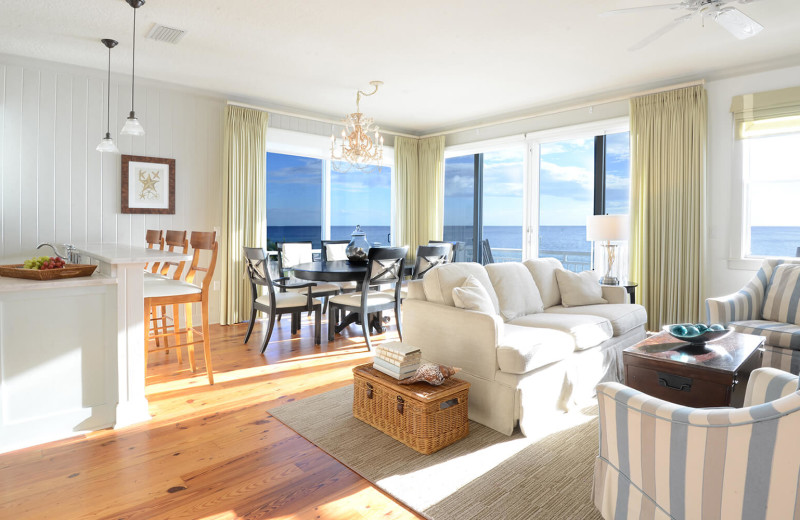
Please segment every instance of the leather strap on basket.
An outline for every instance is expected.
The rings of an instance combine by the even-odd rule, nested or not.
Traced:
[[[403,414],[404,410],[404,399],[400,396],[398,394],[397,399],[397,411],[401,414]]]

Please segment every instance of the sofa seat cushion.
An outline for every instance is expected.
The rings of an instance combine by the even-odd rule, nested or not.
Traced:
[[[498,342],[497,353],[498,365],[502,372],[513,374],[524,374],[550,364],[567,358],[574,350],[575,342],[571,335],[558,330],[505,324],[503,334]]]
[[[427,301],[455,307],[452,293],[454,288],[462,286],[468,276],[473,275],[489,294],[495,314],[499,314],[499,304],[498,299],[485,268],[478,263],[466,262],[441,264],[428,271],[422,280],[424,291]]]
[[[766,339],[766,344],[794,350],[800,350],[800,326],[789,323],[777,322],[762,320],[747,320],[731,322],[730,324],[737,332],[764,336]]]
[[[520,262],[506,262],[487,265],[486,270],[497,295],[501,315],[506,322],[519,317],[543,311],[543,303],[538,289],[528,269]]]
[[[556,271],[564,268],[556,258],[539,258],[526,260],[523,264],[530,272],[540,293],[544,308],[561,304],[561,296],[556,277]]]
[[[564,314],[576,314],[597,316],[607,319],[611,324],[614,336],[620,336],[636,328],[645,324],[647,320],[647,314],[644,306],[633,304],[598,304],[576,307],[564,307],[560,305],[546,309],[545,313]]]
[[[613,329],[608,319],[602,317],[583,314],[562,314],[545,312],[526,316],[513,320],[509,324],[540,328],[548,328],[568,333],[574,338],[575,350],[583,350],[594,347],[613,337]]]

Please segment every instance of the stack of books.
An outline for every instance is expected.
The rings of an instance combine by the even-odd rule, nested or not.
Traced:
[[[373,363],[373,368],[399,380],[406,379],[414,375],[421,362],[421,353],[420,349],[398,342],[388,342],[376,347]]]

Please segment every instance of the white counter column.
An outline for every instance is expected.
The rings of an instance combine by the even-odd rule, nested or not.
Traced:
[[[177,262],[191,260],[191,255],[116,244],[87,244],[76,248],[81,255],[95,259],[99,264],[99,272],[117,280],[117,359],[118,399],[115,428],[117,428],[150,419],[145,392],[145,321],[143,301],[144,268],[147,263],[168,261]]]

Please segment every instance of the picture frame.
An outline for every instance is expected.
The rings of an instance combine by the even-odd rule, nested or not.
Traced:
[[[175,159],[127,155],[121,155],[121,214],[175,214]]]

